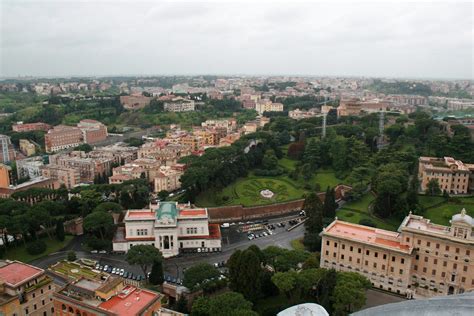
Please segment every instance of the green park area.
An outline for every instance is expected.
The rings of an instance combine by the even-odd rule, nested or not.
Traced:
[[[46,245],[46,251],[40,254],[32,255],[28,253],[26,247],[22,244],[17,246],[13,248],[8,248],[5,252],[4,257],[10,260],[16,260],[24,262],[30,262],[37,259],[48,255],[55,252],[59,251],[63,248],[68,245],[74,236],[66,235],[64,241],[60,241],[56,239],[43,238],[43,240]]]
[[[447,200],[442,197],[423,197],[419,199],[421,203],[425,208],[424,217],[429,218],[434,223],[444,225],[448,225],[453,215],[460,213],[463,208],[466,210],[467,214],[474,217],[474,197],[450,198]]]
[[[335,213],[338,219],[346,221],[357,224],[363,223],[372,223],[375,227],[383,229],[392,230],[396,230],[400,224],[399,220],[390,218],[386,219],[382,219],[376,216],[369,211],[371,203],[375,200],[375,196],[369,192],[362,196],[360,200],[346,203]]]
[[[82,277],[86,277],[91,279],[100,278],[99,273],[93,271],[91,268],[83,266],[74,262],[62,261],[49,268],[53,271],[59,274],[61,274],[69,278],[76,280],[80,279]]]
[[[338,184],[344,182],[335,176],[334,171],[330,169],[318,169],[307,182],[302,176],[295,180],[289,177],[289,173],[295,169],[297,161],[284,157],[278,161],[278,165],[285,169],[285,173],[278,176],[257,176],[250,172],[248,176],[244,178],[240,178],[220,191],[214,189],[203,192],[196,198],[196,204],[200,206],[240,205],[247,206],[264,205],[300,199],[307,193],[315,189],[318,191],[325,191],[327,187],[334,187]],[[264,190],[269,190],[273,193],[273,197],[263,197],[260,193]]]
[[[290,158],[287,155],[288,145],[281,146],[284,156],[278,160],[278,164],[284,171],[281,175],[275,176],[258,176],[250,171],[247,177],[238,179],[234,182],[221,190],[211,189],[201,193],[196,200],[196,205],[211,207],[211,206],[234,205],[253,206],[270,204],[289,201],[303,198],[306,193],[313,191],[325,191],[327,187],[334,187],[340,183],[344,183],[342,179],[338,179],[332,169],[321,169],[315,170],[309,179],[305,180],[303,176],[300,176],[296,179],[289,176],[297,167],[298,161]],[[270,197],[265,197],[260,194],[264,190],[270,190],[274,195]]]

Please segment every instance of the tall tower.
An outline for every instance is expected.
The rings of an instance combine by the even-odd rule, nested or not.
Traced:
[[[383,137],[384,125],[384,111],[380,111],[379,122],[379,136],[382,137]]]
[[[323,116],[323,125],[322,134],[322,138],[325,138],[326,137],[326,133],[327,119],[327,113],[324,113]]]

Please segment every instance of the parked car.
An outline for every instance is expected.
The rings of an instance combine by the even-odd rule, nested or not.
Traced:
[[[100,264],[98,263],[95,265],[95,269],[98,270],[100,269]]]
[[[99,252],[97,250],[93,250],[92,249],[91,254],[96,254]]]
[[[109,266],[107,272],[110,273],[112,272],[113,268],[112,266]]]
[[[132,279],[133,278],[133,274],[131,271],[128,276],[128,279]]]
[[[119,275],[122,276],[124,275],[125,271],[123,268],[121,269],[120,270],[120,271]]]
[[[128,273],[129,272],[125,271],[122,277],[124,278],[128,278]]]
[[[108,265],[105,265],[103,269],[103,271],[107,271],[108,269]]]
[[[107,254],[107,251],[105,250],[100,250],[99,253],[102,254]]]
[[[115,266],[112,270],[112,274],[115,274],[116,273],[116,269]]]

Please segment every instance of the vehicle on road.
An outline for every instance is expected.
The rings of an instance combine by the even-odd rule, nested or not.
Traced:
[[[104,273],[105,272],[108,270],[109,266],[107,265],[105,265],[103,269]]]

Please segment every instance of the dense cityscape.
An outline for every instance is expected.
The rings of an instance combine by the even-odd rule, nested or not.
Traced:
[[[473,20],[447,4],[423,4],[403,19],[388,16],[383,5],[328,5],[327,21],[312,14],[326,5],[301,2],[301,9],[284,2],[260,16],[260,2],[249,15],[240,4],[142,4],[119,3],[115,9],[106,2],[56,4],[58,11],[52,16],[51,3],[7,2],[0,10],[5,17],[0,74],[0,315],[79,316],[142,316],[345,315],[472,315],[474,301],[474,80],[461,70],[473,64],[462,60],[463,51],[453,57],[440,48],[424,61],[421,46],[412,61],[400,52],[387,52],[385,69],[379,65],[377,32],[387,34],[387,47],[408,46],[418,27],[427,48],[435,39],[450,37],[453,49],[463,50],[455,42],[464,39],[457,30]],[[354,66],[322,47],[353,47]],[[377,26],[367,38],[355,34],[361,22],[352,13],[351,8],[366,19],[362,24]],[[302,44],[298,35],[307,26],[315,34],[318,25],[329,26],[323,35],[309,35]],[[173,26],[173,37],[149,37],[159,27]],[[102,11],[118,29],[112,33],[103,23],[93,25]],[[21,22],[37,35],[37,26],[45,26],[41,39],[30,40]],[[308,62],[304,57],[314,41],[320,46],[310,54],[321,57]],[[339,33],[331,18],[340,22],[347,34]],[[254,48],[255,61],[248,58],[247,44]],[[114,60],[115,56],[125,57],[133,47],[134,58]],[[285,39],[301,51],[280,46]],[[92,45],[98,58],[86,60]],[[439,32],[437,17],[441,17],[446,33]],[[243,34],[228,43],[225,34]],[[154,53],[162,56],[160,67],[156,68]],[[260,53],[256,40],[266,49],[263,59]],[[75,25],[87,15],[89,25]],[[83,49],[84,57],[77,58],[77,45]],[[187,23],[184,33],[174,22]],[[340,38],[349,39],[354,34],[354,41],[340,44]],[[422,24],[419,8],[427,10]],[[28,50],[31,60],[20,57]],[[209,60],[201,53],[206,45]],[[172,48],[181,37],[180,49]],[[230,21],[221,20],[225,11]]]

